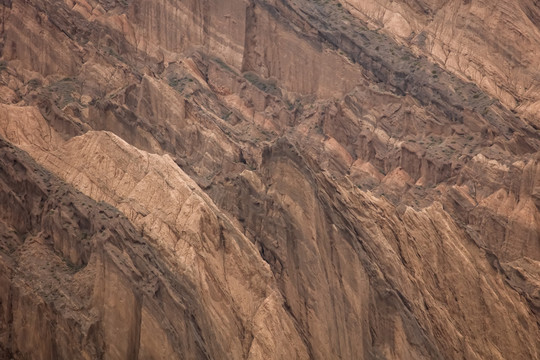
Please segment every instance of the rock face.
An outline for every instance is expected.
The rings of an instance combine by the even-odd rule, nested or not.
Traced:
[[[0,73],[0,358],[31,359],[530,359],[540,359],[540,140],[538,114],[539,7],[531,1],[496,6],[480,1],[224,1],[3,0],[1,6]]]
[[[368,22],[372,28],[381,30],[392,36],[399,42],[413,49],[414,53],[426,55],[460,77],[473,81],[489,94],[501,101],[504,105],[520,114],[538,128],[540,127],[540,95],[538,70],[540,63],[538,52],[540,44],[540,8],[535,0],[523,0],[494,5],[491,1],[442,1],[438,0],[402,1],[380,0],[343,0],[343,4],[351,13]]]

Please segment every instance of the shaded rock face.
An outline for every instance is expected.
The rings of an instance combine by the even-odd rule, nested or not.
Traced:
[[[338,2],[282,1],[34,1],[1,3],[0,127],[0,358],[214,359],[540,359],[540,139],[537,114],[538,56],[537,6],[531,1],[491,8],[481,1],[350,1]]]

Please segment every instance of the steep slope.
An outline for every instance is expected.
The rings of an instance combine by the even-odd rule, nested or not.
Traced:
[[[205,347],[198,350],[194,346],[189,356],[195,358],[207,357],[254,358],[282,358],[293,354],[298,358],[307,358],[306,351],[289,317],[282,306],[283,301],[273,282],[268,266],[260,259],[254,247],[216,207],[208,197],[166,156],[150,155],[133,148],[112,134],[89,132],[64,144],[54,130],[42,128],[43,132],[30,132],[34,135],[48,134],[42,138],[27,138],[23,132],[5,132],[4,136],[26,149],[36,159],[99,203],[90,202],[90,207],[98,207],[104,201],[114,206],[129,218],[123,220],[137,236],[133,241],[151,244],[150,248],[167,266],[168,273],[137,269],[130,270],[139,276],[150,276],[145,285],[154,288],[149,306],[162,301],[160,283],[166,275],[186,288],[187,294],[177,291],[173,298],[186,298],[194,304],[188,307],[197,328],[195,333],[177,327],[185,327],[186,319],[172,326],[155,318],[147,318],[149,310],[143,296],[131,294],[132,283],[116,285],[116,275],[111,274],[104,285],[94,283],[95,296],[102,298],[107,308],[94,321],[103,327],[96,335],[101,337],[107,358],[146,358],[175,357],[191,350],[179,348],[177,342],[189,344],[190,339],[167,341],[172,333],[201,338]],[[53,239],[54,249],[61,252],[63,260],[77,269],[94,260],[93,252],[80,254],[76,240],[87,240],[89,229],[80,229],[81,223],[93,228],[88,219],[78,220],[79,212],[72,215],[80,226],[72,233],[50,234],[40,227],[42,214],[38,211],[35,227],[16,232],[26,247],[28,233],[40,233],[39,238]],[[5,201],[6,230],[17,229],[18,218],[32,212],[33,202],[24,207],[24,189],[8,183],[5,194],[13,193],[18,203],[23,203],[23,207],[13,214],[7,208],[12,201]],[[7,112],[31,127],[47,127],[36,109],[8,108]],[[71,214],[74,205],[68,185],[64,185],[65,192],[56,196],[61,203],[56,209],[52,203],[41,210]],[[23,348],[17,342],[7,350],[33,357],[43,351],[43,347]],[[134,331],[137,337],[127,344],[117,340],[117,336],[132,336],[118,331],[122,321],[128,322],[125,331]],[[167,311],[178,312],[185,304],[160,304],[161,309],[174,306]],[[18,182],[38,182],[33,178],[27,179],[23,176],[31,165],[23,163],[24,169]],[[71,219],[59,217],[53,224],[60,229],[70,226],[64,222]],[[78,353],[74,347],[70,353],[68,342],[61,356]],[[82,285],[89,285],[87,277],[76,271]],[[7,310],[8,317],[21,316],[20,310]],[[80,194],[77,205],[84,205],[89,199]],[[128,308],[113,316],[124,304],[132,304],[134,308]],[[2,128],[22,129],[8,121]],[[31,326],[25,331],[37,333],[43,330]],[[12,150],[15,162],[23,156]],[[65,301],[80,302],[67,294]],[[55,349],[50,354],[54,359],[59,350]],[[121,286],[113,293],[109,293],[115,286]],[[122,295],[122,290],[128,291],[125,299]],[[125,234],[118,234],[120,241]],[[86,310],[93,313],[93,306]],[[56,291],[63,292],[60,285]],[[167,314],[160,314],[162,320]]]
[[[445,35],[455,24],[445,16],[462,5],[412,3],[277,1],[64,1],[3,2],[0,129],[7,160],[3,164],[4,184],[2,258],[6,268],[5,287],[39,295],[50,322],[7,321],[0,344],[7,357],[70,358],[69,348],[84,352],[88,358],[223,358],[225,353],[232,358],[395,359],[536,359],[540,357],[540,138],[532,100],[516,110],[506,94],[488,81],[507,87],[498,70],[488,74],[477,66],[500,66],[493,58],[467,58],[467,41],[455,56],[474,65],[456,70],[452,61],[430,63],[439,56],[435,46],[422,48],[402,29],[435,26],[429,41],[453,48],[461,45]],[[71,271],[23,271],[38,255],[24,239],[28,233],[52,237],[43,225],[47,209],[72,214],[63,208],[71,193],[90,207],[91,214],[106,208],[118,215],[94,226],[115,229],[119,220],[130,233],[114,233],[114,248],[101,249],[93,236],[83,236],[78,213],[53,220],[59,228],[70,222],[79,224],[59,240],[37,242],[43,258],[75,265]],[[40,187],[44,167],[49,180],[70,194],[54,193],[50,207],[28,201],[31,185],[20,186],[13,178]],[[508,34],[492,40],[483,29],[476,34],[462,33],[488,49],[518,42],[523,50],[538,51],[533,34],[523,41]],[[39,338],[34,347],[23,347],[15,336],[46,331],[59,335]],[[531,89],[537,88],[533,65],[513,71],[519,81],[532,78]],[[88,259],[104,264],[112,257],[121,270],[97,272]],[[7,320],[22,316],[18,307],[7,306],[0,315]],[[53,325],[72,318],[76,319],[69,331],[59,332]],[[474,69],[492,81],[462,80]],[[57,311],[58,297],[71,304],[74,313]],[[506,23],[524,30],[528,23],[517,17]],[[68,284],[75,284],[93,296],[81,297]],[[41,294],[43,282],[53,283],[49,297]],[[116,311],[125,302],[136,304],[127,312]],[[108,294],[120,282],[122,296]],[[523,93],[506,90],[515,98],[525,99]],[[381,20],[384,31],[369,29]],[[27,226],[26,213],[38,219]],[[97,330],[87,331],[90,316]],[[8,206],[15,196],[19,209]],[[505,15],[520,10],[502,8]],[[86,265],[79,273],[81,255]],[[433,14],[428,20],[418,13]]]
[[[417,53],[426,55],[449,70],[465,79],[473,81],[492,96],[498,99],[506,106],[520,114],[539,129],[540,119],[538,115],[540,108],[540,75],[538,71],[540,63],[540,8],[535,0],[521,0],[513,2],[497,2],[477,0],[467,1],[401,1],[373,0],[367,1],[346,0],[342,2],[351,13],[366,21],[374,28],[380,29],[391,35],[401,43],[411,47]]]

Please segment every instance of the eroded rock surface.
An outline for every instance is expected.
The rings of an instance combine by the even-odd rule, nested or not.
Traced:
[[[540,92],[538,87],[540,82],[539,71],[540,21],[540,9],[537,2],[532,0],[522,0],[514,2],[496,3],[481,0],[471,1],[431,1],[345,0],[341,1],[351,13],[366,21],[374,28],[380,29],[396,38],[400,42],[412,48],[417,53],[427,55],[450,71],[478,84],[481,88],[524,117],[539,129]]]
[[[493,8],[484,2],[286,1],[28,1],[4,1],[1,5],[0,120],[0,267],[0,356],[7,358],[75,358],[345,359],[540,359],[540,139],[537,114],[538,50],[537,6],[530,1]],[[490,31],[496,27],[503,34],[495,38]]]

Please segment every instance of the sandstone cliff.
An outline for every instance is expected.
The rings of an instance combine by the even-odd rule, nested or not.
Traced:
[[[538,8],[532,1],[496,7],[481,1],[227,1],[8,0],[1,3],[0,122],[0,287],[0,358],[212,359],[539,359],[540,355],[540,138],[538,127]]]
[[[416,53],[426,55],[463,79],[474,82],[491,95],[535,125],[538,130],[540,126],[539,112],[540,101],[539,82],[540,9],[537,2],[532,0],[521,0],[513,2],[467,1],[434,1],[343,0],[343,4],[351,13],[368,22],[371,28],[383,31],[411,49]]]

